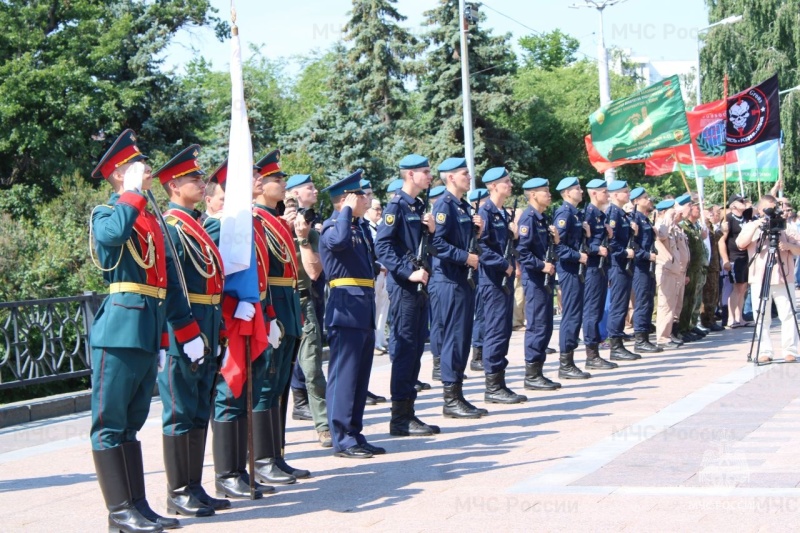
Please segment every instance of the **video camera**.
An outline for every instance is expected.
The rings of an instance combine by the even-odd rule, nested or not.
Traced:
[[[787,226],[787,222],[783,212],[779,207],[771,207],[763,209],[763,213],[765,217],[765,230],[772,234],[776,234],[786,230]]]
[[[306,223],[311,224],[315,221],[317,216],[315,210],[312,208],[298,208],[297,213],[305,219]]]

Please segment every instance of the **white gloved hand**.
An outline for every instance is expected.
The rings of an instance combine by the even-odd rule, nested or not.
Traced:
[[[183,349],[185,353],[188,357],[193,363],[203,358],[205,350],[205,346],[203,341],[201,337],[197,337],[183,345]]]
[[[135,162],[126,170],[123,179],[123,189],[126,191],[132,191],[141,192],[145,170],[145,165],[141,162]]]
[[[281,341],[281,334],[277,319],[272,319],[270,322],[270,326],[268,336],[268,341],[272,348],[276,350],[279,346]]]
[[[217,348],[217,354],[216,352],[217,359],[220,355],[222,350],[222,346],[218,345]]]
[[[233,317],[245,321],[251,321],[255,314],[255,308],[253,304],[245,301],[240,301],[237,306],[236,310]]]
[[[158,355],[158,371],[162,371],[164,369],[166,362],[166,350],[164,349],[160,349]]]
[[[225,354],[224,354],[220,368],[221,369],[225,367],[228,361],[229,355],[229,350],[226,346],[225,350]]]

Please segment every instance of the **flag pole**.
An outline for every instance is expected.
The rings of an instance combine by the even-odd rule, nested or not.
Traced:
[[[682,166],[675,150],[673,148],[673,156],[675,157],[675,161],[678,166],[678,169],[682,178],[685,187],[688,194],[692,193],[691,192],[687,179],[683,171]]]
[[[727,214],[727,141],[726,143],[726,153],[724,154],[723,177],[723,221]],[[723,100],[725,101],[726,109],[725,115],[727,119],[727,108],[728,86],[728,76],[726,71],[724,76],[723,89]]]
[[[741,165],[737,155],[737,164],[739,180],[740,188],[740,193],[743,198],[745,196],[743,179],[741,169]]]
[[[694,149],[693,148],[693,143],[690,142],[690,151],[696,182],[697,187],[700,210],[701,214],[704,213],[704,194],[703,179],[698,172]]]

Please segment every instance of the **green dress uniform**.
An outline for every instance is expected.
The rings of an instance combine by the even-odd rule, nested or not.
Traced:
[[[692,320],[695,309],[695,301],[698,295],[698,287],[701,291],[705,280],[705,273],[703,269],[703,262],[706,251],[702,240],[700,231],[695,224],[688,220],[682,220],[680,226],[688,239],[689,255],[689,263],[687,273],[690,281],[685,288],[683,299],[683,306],[681,310],[679,321],[678,334],[683,335],[689,333],[695,325]],[[701,298],[703,293],[699,292]]]

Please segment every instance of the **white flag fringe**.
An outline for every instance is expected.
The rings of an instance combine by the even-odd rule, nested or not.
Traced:
[[[241,49],[238,31],[235,21],[235,10],[231,1],[233,18],[232,37],[232,50],[230,66],[232,91],[231,122],[229,144],[228,168],[225,195],[225,201],[221,219],[220,250],[226,276],[249,268],[251,255],[253,226],[252,217],[252,192],[253,158],[252,144],[244,96]]]

